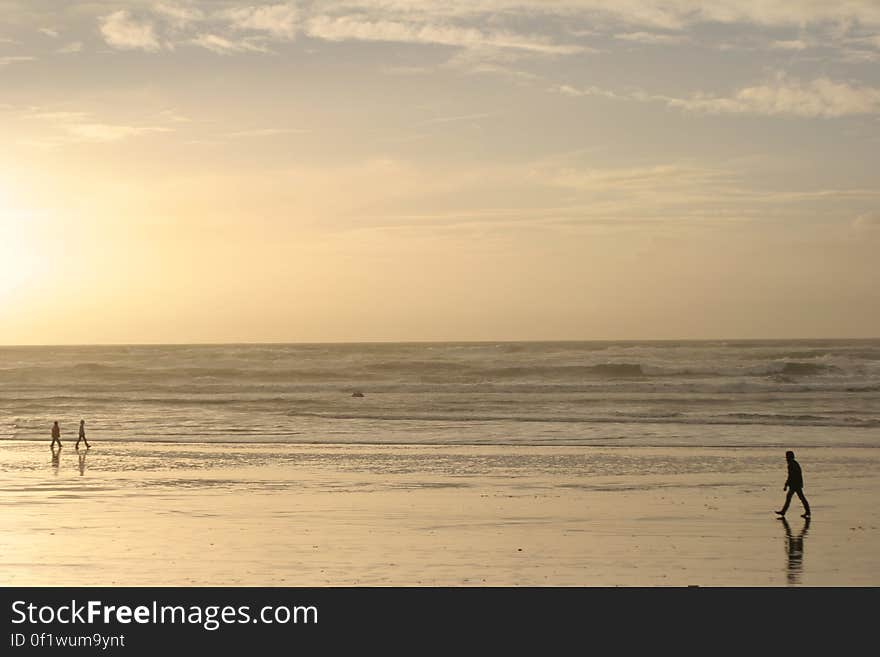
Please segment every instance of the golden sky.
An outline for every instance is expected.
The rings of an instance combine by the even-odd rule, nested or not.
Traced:
[[[277,3],[229,2],[0,0],[0,344],[285,341],[874,337],[880,335],[880,6],[876,1],[762,0],[350,0]]]

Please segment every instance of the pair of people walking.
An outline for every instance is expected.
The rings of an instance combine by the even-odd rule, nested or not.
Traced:
[[[54,449],[56,442],[59,448],[63,446],[60,439],[61,434],[58,421],[54,421],[51,432],[52,440],[50,448]],[[86,438],[85,425],[84,420],[81,420],[79,426],[79,432],[77,441],[75,447],[78,451],[80,442],[84,442],[86,449],[91,448]]]

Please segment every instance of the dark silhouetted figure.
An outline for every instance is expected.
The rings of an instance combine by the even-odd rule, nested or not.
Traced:
[[[63,446],[60,440],[60,429],[59,425],[56,420],[53,424],[51,432],[52,440],[50,448],[54,448],[54,446],[57,442],[59,448]]]
[[[788,470],[788,477],[784,486],[784,490],[789,490],[783,507],[780,511],[776,511],[777,514],[783,517],[788,509],[793,495],[797,494],[803,506],[804,510],[803,518],[810,518],[811,515],[809,503],[803,493],[804,482],[801,468],[795,459],[793,451],[787,451],[786,455]]]
[[[799,583],[803,568],[804,540],[807,535],[810,524],[810,519],[807,515],[803,527],[797,536],[793,535],[789,524],[784,517],[781,518],[786,532],[786,548],[788,556],[787,579],[789,585],[795,585]]]
[[[86,459],[87,451],[85,450],[78,454],[79,466],[79,471],[81,476],[83,476],[86,468]]]
[[[86,439],[85,426],[84,420],[80,420],[78,439],[75,446],[75,449],[78,450],[80,441],[84,442],[87,449],[91,447]]]

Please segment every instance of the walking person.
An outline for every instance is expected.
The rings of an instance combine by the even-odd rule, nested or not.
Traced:
[[[788,491],[783,508],[779,511],[775,511],[779,516],[783,517],[788,509],[792,498],[796,493],[804,508],[803,518],[811,518],[811,513],[809,504],[803,493],[804,482],[801,467],[795,459],[793,451],[787,451],[786,456],[788,471],[788,477],[783,488]]]
[[[86,449],[90,449],[90,445],[86,439],[85,424],[84,420],[80,420],[78,439],[75,446],[75,449],[78,450],[80,441],[84,441]]]
[[[60,428],[57,420],[53,424],[51,432],[52,440],[50,448],[54,448],[56,441],[59,448],[63,446],[60,440]]]

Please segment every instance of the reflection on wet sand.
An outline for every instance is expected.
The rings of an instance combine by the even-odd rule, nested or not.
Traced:
[[[78,452],[78,462],[79,472],[81,476],[83,476],[86,468],[86,461],[87,451]]]
[[[787,580],[789,585],[799,585],[803,569],[804,540],[808,532],[810,524],[810,519],[806,518],[803,526],[798,535],[794,535],[789,524],[783,516],[781,520],[784,526],[786,534],[786,547],[788,556],[787,571]]]
[[[53,470],[53,474],[57,475],[60,462],[60,456],[61,448],[53,446],[50,447],[52,454],[51,464]]]

